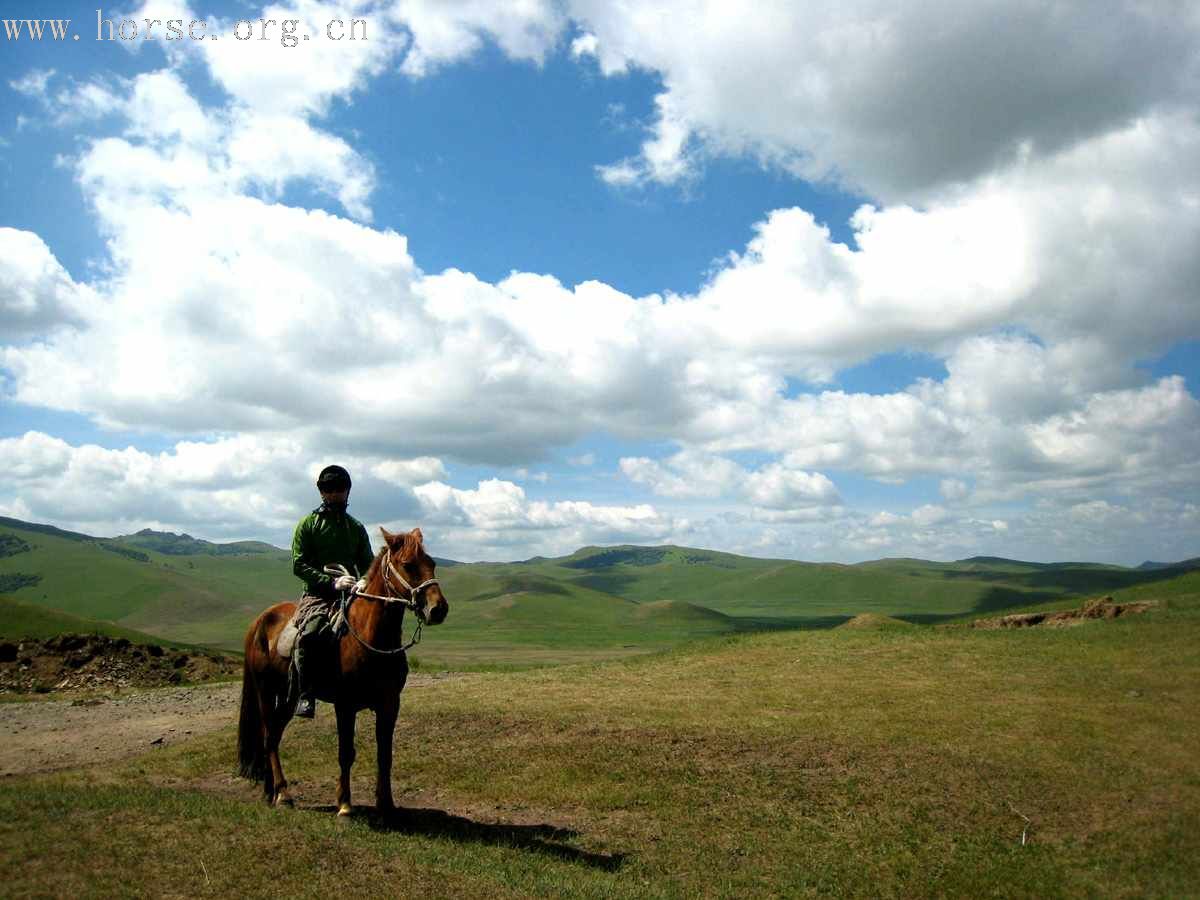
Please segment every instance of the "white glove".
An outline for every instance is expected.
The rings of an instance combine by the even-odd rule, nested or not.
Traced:
[[[350,575],[337,576],[333,583],[335,589],[339,591],[347,591],[356,586],[356,579]]]

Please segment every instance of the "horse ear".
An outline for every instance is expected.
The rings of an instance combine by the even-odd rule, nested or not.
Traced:
[[[379,530],[386,545],[391,546],[397,536],[394,534],[387,531],[384,527],[380,526]]]
[[[419,528],[415,528],[411,531],[403,536],[403,545],[400,551],[400,560],[405,563],[414,561],[423,549],[423,535]]]

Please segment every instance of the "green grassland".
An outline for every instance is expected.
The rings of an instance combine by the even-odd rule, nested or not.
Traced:
[[[445,626],[427,631],[415,655],[423,666],[462,669],[514,668],[625,657],[664,650],[697,639],[756,631],[833,627],[863,612],[928,624],[1044,604],[1075,605],[1083,598],[1141,584],[1153,586],[1180,574],[1177,568],[1142,570],[1082,563],[1036,564],[987,557],[948,563],[901,559],[846,565],[758,559],[685,547],[588,547],[566,557],[500,564],[446,564],[437,572],[453,610]],[[5,519],[0,521],[0,593],[25,603],[141,631],[170,640],[238,650],[248,624],[264,607],[299,594],[287,552],[258,542],[215,544],[179,535],[145,531],[118,539],[103,539]]]
[[[290,554],[267,545],[251,545],[253,552],[218,554],[199,552],[186,555],[160,552],[143,543],[96,539],[54,529],[35,531],[7,519],[0,527],[0,535],[20,540],[27,547],[0,558],[0,575],[31,574],[39,577],[38,582],[7,595],[24,603],[145,632],[170,640],[239,650],[246,627],[259,611],[274,602],[297,595],[297,583],[290,570]]]
[[[354,797],[366,807],[346,824],[332,816],[336,759],[332,711],[323,705],[315,723],[293,724],[283,740],[284,765],[298,796],[297,810],[268,809],[252,785],[233,779],[234,729],[155,751],[116,767],[0,781],[0,873],[6,896],[381,894],[429,897],[927,897],[1196,897],[1200,871],[1200,572],[1115,589],[1117,600],[1158,599],[1159,607],[1142,615],[1059,628],[986,631],[883,623],[880,627],[792,630],[712,637],[666,652],[592,664],[459,675],[407,691],[397,733],[395,794],[406,810],[387,820],[371,812],[373,740],[369,714],[361,721]]]
[[[1089,564],[1038,564],[1007,560],[968,560],[951,564],[903,559],[852,565],[820,564],[758,559],[677,547],[585,548],[567,557],[518,563],[457,565],[438,572],[453,609],[446,625],[429,635],[416,653],[424,664],[458,669],[492,665],[581,660],[600,655],[619,656],[664,649],[695,638],[791,628],[816,629],[836,626],[857,614],[870,613],[925,625],[1030,608],[1064,608],[1078,605],[1085,598],[1143,584],[1152,589],[1180,575],[1180,569],[1140,570]]]
[[[136,644],[152,644],[160,640],[155,636],[99,620],[88,619],[31,604],[21,602],[10,597],[0,596],[0,639],[47,638],[65,634],[98,634],[116,638],[125,638]]]

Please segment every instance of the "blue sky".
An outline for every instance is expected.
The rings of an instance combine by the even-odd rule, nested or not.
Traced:
[[[566,553],[585,543],[681,543],[767,556],[848,561],[902,555],[942,559],[984,554],[1133,563],[1200,553],[1199,263],[1200,17],[1158,16],[1129,4],[1101,23],[1080,3],[1052,19],[987,3],[928,5],[765,3],[741,14],[724,4],[669,2],[631,6],[540,0],[517,8],[460,2],[283,5],[150,3],[106,17],[204,19],[215,41],[95,41],[95,6],[0,3],[0,18],[69,17],[79,41],[7,39],[0,72],[0,460],[14,476],[0,490],[0,513],[110,535],[150,527],[286,543],[292,523],[313,504],[312,475],[335,460],[356,473],[353,508],[369,525],[422,526],[438,555],[477,560]],[[293,48],[232,38],[237,19],[299,19],[313,40]],[[324,24],[354,15],[368,21],[366,42],[324,41]]]

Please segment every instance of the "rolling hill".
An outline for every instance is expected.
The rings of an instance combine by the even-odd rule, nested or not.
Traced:
[[[509,563],[440,563],[438,575],[453,610],[446,626],[429,630],[415,655],[429,664],[466,668],[554,663],[639,654],[671,647],[694,639],[768,630],[833,627],[859,614],[891,617],[914,623],[929,624],[1035,606],[1072,605],[1077,598],[1137,588],[1164,590],[1194,567],[1190,562],[1134,568],[1086,563],[1035,563],[979,556],[955,562],[885,559],[850,565],[753,558],[677,546],[584,547],[568,556]],[[212,543],[186,535],[148,530],[110,540],[11,519],[0,519],[0,593],[28,605],[144,632],[165,639],[238,650],[247,625],[266,605],[299,594],[287,551],[259,542]]]

